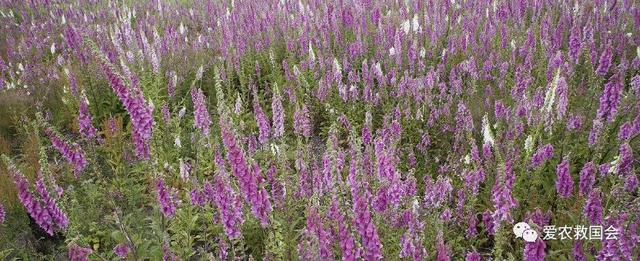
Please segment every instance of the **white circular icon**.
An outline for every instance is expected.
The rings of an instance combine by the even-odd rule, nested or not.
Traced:
[[[513,228],[513,232],[516,236],[516,238],[519,238],[523,236],[524,231],[525,231],[531,228],[530,227],[527,223],[523,222],[518,222],[520,223],[515,224]]]
[[[538,237],[538,235],[536,231],[531,229],[528,229],[524,231],[522,236],[525,241],[528,242],[535,242]]]

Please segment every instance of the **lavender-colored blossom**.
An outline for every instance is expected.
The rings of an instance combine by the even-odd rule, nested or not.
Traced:
[[[583,167],[580,173],[579,190],[579,194],[582,196],[588,196],[595,183],[597,169],[595,164],[592,162],[587,162]]]
[[[342,261],[353,261],[358,260],[361,256],[360,249],[357,247],[356,242],[348,225],[351,225],[350,220],[348,220],[340,209],[337,197],[332,197],[332,203],[330,213],[331,218],[335,220],[338,226],[337,238],[338,238],[342,256]]]
[[[284,136],[284,110],[282,102],[282,97],[277,85],[274,86],[274,91],[272,99],[272,110],[273,118],[272,116],[273,128],[273,137],[278,138]]]
[[[442,176],[437,177],[439,178],[434,182],[427,174],[424,179],[425,189],[425,197],[424,199],[425,203],[425,207],[430,208],[435,208],[439,207],[447,201],[450,197],[451,193],[453,190],[450,179]]]
[[[6,212],[3,205],[1,203],[0,206],[0,225],[4,223],[5,222]]]
[[[524,253],[523,256],[523,260],[528,261],[544,261],[545,259],[545,251],[546,245],[542,239],[538,238],[537,240],[533,242],[529,242],[525,243]]]
[[[196,188],[193,188],[189,193],[190,200],[192,205],[195,206],[204,206],[205,202],[204,193]]]
[[[561,198],[567,198],[571,196],[573,191],[573,180],[570,173],[569,166],[569,161],[568,157],[565,157],[560,164],[558,164],[556,171],[556,190],[558,194]]]
[[[220,121],[222,140],[227,150],[227,159],[231,167],[232,172],[238,181],[241,193],[246,202],[251,206],[252,212],[260,221],[262,225],[266,226],[268,223],[268,216],[272,209],[271,205],[268,198],[268,194],[264,188],[259,188],[259,183],[261,178],[259,171],[259,166],[255,165],[251,169],[249,166],[245,157],[244,151],[239,147],[235,135],[231,132],[232,131],[224,116],[220,117]]]
[[[297,108],[294,113],[293,120],[294,118],[294,133],[299,134],[303,136],[308,138],[311,137],[312,133],[312,129],[311,122],[309,114],[309,111],[305,103],[301,108]]]
[[[50,195],[45,185],[43,177],[40,177],[36,182],[35,188],[39,195],[44,206],[49,213],[55,225],[62,229],[66,229],[69,223],[69,221],[66,215],[58,206],[54,199]]]
[[[566,126],[569,131],[579,130],[582,126],[582,117],[581,117],[577,115],[572,115],[574,116],[570,116],[567,120]]]
[[[84,152],[79,145],[74,143],[72,144],[66,143],[54,129],[50,127],[45,129],[45,133],[49,138],[52,144],[63,156],[68,162],[74,166],[74,174],[77,178],[82,171],[83,171],[87,164],[86,158]]]
[[[128,255],[130,251],[130,249],[128,245],[126,244],[117,244],[113,249],[114,254],[116,255],[120,258],[125,259]]]
[[[617,76],[614,76],[605,84],[604,89],[599,100],[600,103],[597,112],[597,118],[608,122],[612,122],[615,120],[618,110],[618,106],[621,100],[621,94],[624,86],[617,78]]]
[[[583,249],[583,245],[582,241],[575,241],[573,245],[572,252],[572,256],[573,254],[574,261],[586,261],[586,257],[585,257]]]
[[[629,143],[624,143],[620,146],[619,151],[619,160],[617,168],[617,174],[623,176],[627,176],[625,175],[631,174],[634,166],[634,162],[633,153],[632,149]]]
[[[632,193],[636,191],[639,185],[639,181],[637,176],[635,175],[629,175],[625,178],[624,185],[624,189],[629,192]]]
[[[442,231],[439,231],[437,236],[436,259],[438,261],[449,261],[450,259],[449,255],[449,251],[444,241],[443,235]]]
[[[357,195],[356,193],[354,200],[353,207],[355,227],[360,235],[362,245],[364,249],[364,260],[382,260],[383,258],[381,252],[382,244],[379,238],[377,230],[372,218],[369,206],[369,195]]]
[[[513,197],[512,193],[513,183],[515,179],[515,173],[514,175],[511,161],[507,161],[500,169],[499,178],[497,178],[492,190],[491,199],[494,205],[495,209],[492,215],[491,219],[494,224],[492,229],[498,229],[504,221],[510,222],[514,221],[511,215],[511,209],[517,207],[518,201]]]
[[[607,45],[602,52],[600,56],[599,62],[595,72],[597,75],[604,76],[608,72],[612,62],[612,55],[613,57],[612,47],[609,45]]]
[[[626,122],[620,126],[619,132],[618,135],[618,139],[623,142],[629,140],[634,134],[634,128],[631,122]]]
[[[147,105],[142,92],[137,85],[136,81],[131,81],[131,87],[126,86],[125,79],[116,72],[115,68],[109,59],[94,44],[93,50],[97,57],[103,72],[107,78],[110,86],[127,111],[131,119],[132,127],[132,137],[137,157],[141,159],[150,159],[150,149],[148,143],[152,135],[154,122],[152,114],[152,107]],[[132,76],[130,79],[137,78]]]
[[[5,162],[17,188],[18,194],[18,198],[34,221],[49,235],[53,235],[54,222],[46,207],[47,206],[42,206],[40,201],[36,199],[29,189],[29,185],[27,179],[23,175],[11,161],[5,158]]]
[[[589,222],[591,224],[595,225],[602,224],[602,214],[603,216],[602,207],[602,202],[600,192],[598,189],[593,189],[590,193],[588,198],[584,206],[584,210],[583,211],[585,216]]]
[[[206,182],[204,186],[204,192],[210,202],[216,205],[220,212],[223,228],[226,234],[230,239],[234,239],[240,237],[240,225],[242,225],[244,221],[242,210],[243,205],[240,197],[229,183],[228,176],[225,170],[225,166],[224,161],[220,153],[216,153],[215,158],[216,167],[218,171],[217,176],[215,177],[213,187],[210,183]]]
[[[582,31],[580,27],[581,26],[575,25],[571,28],[569,39],[569,56],[572,62],[577,63],[580,54],[582,49]]]
[[[161,213],[167,218],[173,218],[176,212],[176,206],[172,196],[170,192],[165,185],[164,181],[161,177],[156,180],[156,193],[158,204],[159,204]]]
[[[69,247],[68,253],[68,257],[70,261],[89,261],[88,257],[93,251],[92,249],[88,248],[81,247],[77,245],[73,245]]]
[[[465,261],[481,261],[481,256],[478,252],[474,251],[470,252],[469,251],[465,257]]]
[[[270,136],[271,128],[268,120],[264,112],[263,111],[261,106],[257,97],[257,92],[254,97],[253,108],[256,121],[259,131],[258,140],[261,144],[265,144],[268,140]]]
[[[595,145],[599,139],[601,132],[604,127],[604,123],[599,119],[594,119],[593,121],[593,125],[588,137],[588,143],[589,147],[591,147]]]
[[[538,149],[533,155],[531,160],[532,162],[532,167],[537,168],[547,161],[548,159],[552,158],[554,153],[554,149],[553,145],[549,144],[546,144]]]
[[[331,259],[332,255],[331,250],[331,244],[332,246],[331,238],[328,231],[324,227],[321,216],[319,215],[317,210],[315,207],[311,207],[307,215],[306,227],[305,229],[311,233],[317,241],[320,255],[321,259]]]
[[[171,118],[171,113],[170,115],[169,107],[167,103],[163,103],[161,106],[161,110],[162,118],[165,124],[168,124]]]
[[[191,90],[191,95],[194,108],[194,124],[202,133],[205,137],[209,136],[210,130],[211,120],[206,106],[205,97],[201,89],[193,87]]]
[[[96,133],[97,131],[92,122],[92,118],[89,112],[88,103],[87,99],[83,94],[79,100],[79,111],[78,120],[79,128],[80,132],[85,139],[90,140],[96,137]]]

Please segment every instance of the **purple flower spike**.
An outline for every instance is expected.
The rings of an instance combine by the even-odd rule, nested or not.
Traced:
[[[556,182],[556,188],[558,195],[562,198],[567,198],[572,195],[573,187],[573,180],[570,173],[569,168],[569,164],[568,159],[566,156],[562,161],[557,167],[556,173],[557,177]]]

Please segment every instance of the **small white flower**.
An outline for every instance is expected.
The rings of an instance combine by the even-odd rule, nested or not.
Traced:
[[[312,62],[315,62],[316,58],[315,54],[313,50],[313,47],[310,41],[309,43],[309,57]]]
[[[610,163],[610,167],[608,171],[608,173],[616,173],[618,170],[618,168],[620,160],[620,156],[618,155],[616,156],[615,156],[613,161],[611,162]]]
[[[393,47],[392,46],[389,50],[389,54],[390,56],[394,56],[395,54],[395,48]]]
[[[204,70],[202,65],[201,65],[198,70],[196,74],[196,81],[200,80],[201,79],[202,79],[203,74],[203,70]]]
[[[336,59],[338,58],[334,58],[333,62],[334,64],[335,70],[340,74],[342,74],[342,68],[338,60]]]
[[[423,46],[420,51],[420,58],[424,59],[426,56],[426,50]]]
[[[186,30],[183,23],[181,22],[179,26],[179,33],[182,35],[184,35]]]
[[[550,113],[552,108],[555,101],[556,90],[558,86],[558,84],[560,77],[560,69],[558,68],[554,77],[551,88],[547,89],[545,96],[544,104],[543,106],[543,110],[547,116]]]
[[[410,21],[409,20],[405,20],[401,25],[402,30],[405,34],[409,34],[408,33],[411,27]]]
[[[467,154],[463,159],[463,160],[466,165],[470,164],[471,160],[471,158],[469,154]]]
[[[177,148],[181,148],[182,147],[181,145],[181,141],[179,135],[176,135],[174,141],[174,143]]]
[[[529,134],[527,138],[526,138],[524,147],[526,152],[530,153],[532,151],[533,147],[533,137],[530,135]]]
[[[483,134],[484,142],[493,146],[494,144],[495,143],[493,134],[490,127],[487,114],[485,114],[483,118],[483,123],[482,121],[483,127]]]
[[[189,178],[189,169],[187,165],[186,165],[182,159],[179,159],[179,161],[180,177],[181,177],[183,181],[187,181]]]
[[[186,111],[186,107],[182,107],[178,114],[178,118],[181,118],[185,115]]]
[[[418,30],[419,32],[420,28],[418,17],[417,14],[414,14],[414,16],[412,20],[412,29],[417,32]]]

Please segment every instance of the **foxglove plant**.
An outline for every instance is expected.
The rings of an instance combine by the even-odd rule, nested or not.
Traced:
[[[210,128],[211,122],[209,114],[207,108],[206,109],[205,97],[201,89],[193,87],[191,89],[191,95],[194,108],[194,124],[196,128],[200,129],[201,133],[206,137],[208,137],[210,132]]]
[[[158,203],[160,207],[160,210],[164,217],[171,219],[175,215],[176,211],[176,205],[173,198],[169,190],[165,185],[163,178],[159,178],[155,181],[156,189],[156,195]]]
[[[63,155],[67,162],[74,166],[74,175],[78,178],[80,174],[88,164],[86,159],[85,154],[81,147],[77,143],[70,144],[66,142],[62,139],[60,134],[51,127],[47,127],[44,131],[47,136],[56,150]]]
[[[12,178],[16,186],[18,193],[18,198],[28,213],[39,226],[49,235],[53,235],[54,225],[54,221],[46,206],[43,206],[40,200],[36,199],[29,189],[29,183],[22,173],[17,168],[9,158],[3,155],[4,162],[8,169],[9,174]]]
[[[558,194],[561,198],[567,198],[571,196],[573,192],[573,180],[570,173],[569,166],[569,159],[565,156],[562,161],[557,167],[556,172],[556,190]]]
[[[63,230],[67,228],[69,221],[66,215],[58,206],[55,200],[50,196],[49,192],[46,187],[44,180],[40,172],[39,178],[35,184],[35,188],[39,195],[44,206],[49,213],[55,225],[59,228]]]
[[[153,130],[154,120],[152,116],[152,108],[146,104],[144,97],[141,91],[132,87],[128,87],[124,78],[117,73],[114,66],[104,54],[95,44],[91,42],[91,46],[94,53],[97,57],[103,72],[107,79],[112,90],[116,95],[127,111],[131,119],[132,127],[132,137],[135,147],[137,157],[141,159],[150,159],[150,151],[149,144]]]
[[[97,131],[92,122],[92,118],[89,112],[88,101],[85,95],[81,95],[79,99],[79,109],[78,120],[79,128],[80,132],[85,139],[90,140],[95,139]]]

